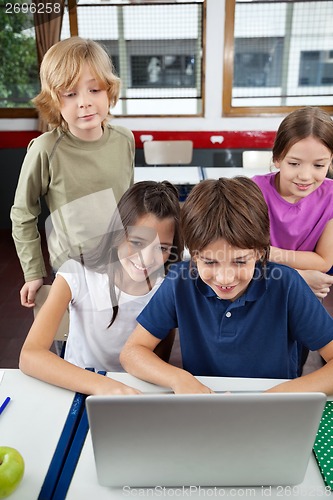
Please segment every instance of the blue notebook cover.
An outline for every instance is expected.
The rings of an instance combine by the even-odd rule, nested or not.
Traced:
[[[64,464],[79,423],[84,407],[86,396],[80,393],[76,393],[71,406],[55,451],[50,464],[39,495],[37,500],[50,500],[56,487],[58,481]]]
[[[85,411],[85,400],[87,395],[76,392],[56,448],[43,483],[38,499],[39,500],[49,500],[53,499],[53,496],[64,467],[73,442],[80,425],[82,415]],[[90,371],[96,371],[92,368],[85,368]],[[105,376],[107,372],[98,372]],[[84,440],[82,444],[83,447]]]

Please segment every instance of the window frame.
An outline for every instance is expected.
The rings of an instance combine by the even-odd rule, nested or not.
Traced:
[[[3,118],[38,118],[38,113],[36,109],[34,108],[12,108],[8,107],[6,108],[0,108],[0,119]]]
[[[154,115],[134,114],[116,114],[117,118],[143,118],[147,117],[152,118],[200,118],[205,116],[205,82],[206,46],[206,33],[207,11],[207,0],[203,0],[202,5],[202,53],[201,86],[201,112],[194,114],[181,114],[177,115],[173,114]],[[0,108],[0,118],[38,118],[39,114],[36,108],[9,108]],[[77,8],[81,6],[77,5],[77,0],[67,0],[67,5],[69,17],[70,37],[79,36]],[[171,0],[159,0],[160,3],[173,3]]]
[[[232,106],[233,77],[234,59],[234,39],[235,17],[236,0],[225,0],[225,15],[224,38],[223,67],[222,111],[222,116],[229,117],[251,117],[264,116],[285,115],[301,107],[300,105],[290,106],[236,106]],[[319,107],[333,116],[333,105],[329,106],[320,105]]]

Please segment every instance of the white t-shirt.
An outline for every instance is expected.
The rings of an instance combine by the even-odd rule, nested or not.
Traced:
[[[143,296],[133,296],[123,292],[119,293],[119,289],[116,288],[116,296],[119,296],[118,303],[119,307],[117,316],[112,326],[108,328],[113,314],[109,288],[109,280],[107,274],[102,274],[89,270],[76,261],[70,260],[63,265],[58,272],[66,281],[71,289],[72,299],[70,305],[70,323],[68,340],[66,344],[65,359],[73,364],[83,368],[92,367],[97,370],[116,371],[124,371],[119,361],[119,354],[129,336],[137,325],[136,318],[154,294],[162,282],[163,278],[157,280],[153,289]]]

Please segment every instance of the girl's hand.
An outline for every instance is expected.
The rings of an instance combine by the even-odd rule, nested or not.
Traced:
[[[299,273],[307,283],[318,298],[322,299],[326,297],[330,290],[330,288],[333,284],[333,276],[328,275],[319,271],[313,270],[298,270]]]
[[[177,378],[174,383],[171,387],[175,394],[209,394],[214,392],[210,388],[202,384],[192,375],[185,371],[179,376]]]
[[[96,391],[93,392],[94,395],[137,395],[142,393],[140,391],[106,376],[99,375],[102,379],[96,387]]]

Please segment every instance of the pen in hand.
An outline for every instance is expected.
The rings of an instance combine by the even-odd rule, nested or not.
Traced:
[[[6,398],[0,407],[0,416],[2,413],[3,412],[10,401],[11,399],[10,397],[6,397]]]

